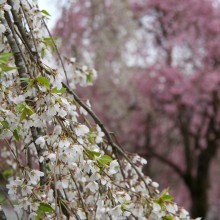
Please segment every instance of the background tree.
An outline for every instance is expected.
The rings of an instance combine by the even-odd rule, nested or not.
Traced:
[[[168,165],[180,178],[187,188],[192,202],[191,209],[193,216],[199,215],[206,216],[208,209],[208,200],[213,201],[209,204],[217,203],[219,199],[218,193],[212,194],[207,192],[217,184],[219,180],[210,182],[210,173],[218,163],[211,164],[218,153],[219,139],[219,52],[219,25],[220,21],[219,12],[219,6],[217,2],[205,0],[201,1],[194,0],[180,1],[121,1],[120,4],[109,1],[90,0],[78,3],[77,14],[65,8],[65,13],[60,19],[54,31],[55,34],[64,39],[63,43],[67,42],[68,48],[72,45],[81,44],[71,38],[71,42],[67,40],[68,36],[73,36],[80,41],[87,40],[89,46],[99,44],[103,47],[90,47],[94,56],[89,57],[97,70],[103,74],[93,88],[92,97],[99,100],[99,105],[94,106],[102,116],[101,109],[106,108],[108,117],[103,117],[110,128],[124,134],[119,140],[130,150],[137,150],[146,157],[153,157]],[[79,33],[75,28],[71,29],[67,21],[71,21],[76,18],[85,21],[84,26],[92,22],[90,36],[83,31]],[[73,50],[66,51],[83,60],[84,47],[77,51]],[[113,54],[117,64],[108,60],[108,52],[116,50]],[[97,10],[94,17],[94,5],[103,9]],[[121,13],[112,13],[122,11],[125,19],[121,19]],[[115,80],[114,74],[118,74],[118,81]],[[88,14],[82,14],[86,7]],[[119,33],[127,33],[125,37]],[[105,22],[113,19],[112,23]],[[69,33],[64,37],[63,33]],[[123,36],[121,40],[117,36]],[[121,57],[125,58],[121,63]],[[106,95],[113,100],[107,99]]]

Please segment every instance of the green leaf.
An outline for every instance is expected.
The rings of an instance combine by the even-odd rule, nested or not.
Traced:
[[[14,54],[10,53],[1,53],[0,56],[0,72],[5,72],[16,69],[16,68],[17,67],[13,66],[8,65],[8,64],[10,57]]]
[[[49,37],[44,37],[43,40],[46,41],[50,41],[54,40],[54,41],[58,40],[58,37],[56,36],[51,37],[53,38]]]
[[[44,58],[45,54],[45,48],[42,48],[41,53],[40,51],[41,57],[42,58]]]
[[[89,136],[93,137],[94,139],[97,135],[97,132],[94,132],[91,128],[90,131]]]
[[[8,62],[10,58],[13,54],[12,53],[4,52],[6,53],[1,53],[0,56],[0,63],[4,63]]]
[[[30,106],[26,104],[25,108],[28,114],[30,115],[34,114],[34,110],[33,110],[31,106],[30,108]]]
[[[46,213],[44,212],[49,213],[47,212],[51,213],[49,212],[54,212],[54,210],[49,204],[41,202],[39,206],[37,212],[36,210],[37,215],[35,219],[36,220],[41,220],[43,217],[43,213]]]
[[[19,135],[17,127],[13,132],[14,139],[15,138],[18,142],[20,140],[20,136]]]
[[[91,150],[87,149],[85,150],[88,155],[89,155],[90,159],[94,159],[96,155],[98,157],[102,154],[98,152]]]
[[[171,216],[165,216],[164,215],[163,220],[173,220],[175,219]]]
[[[91,144],[95,144],[95,140],[94,137],[90,136],[88,136],[88,140]]]
[[[56,93],[57,94],[62,93],[66,91],[66,88],[62,87],[61,89],[54,88],[52,89],[52,93]]]
[[[2,204],[6,199],[6,197],[4,195],[0,194],[0,204]]]
[[[159,197],[160,198],[165,201],[169,201],[173,200],[173,198],[170,194],[169,196],[168,190],[169,192],[169,188],[165,188],[167,189],[164,189],[161,193]]]
[[[160,205],[163,205],[163,202],[168,201],[172,201],[174,198],[170,195],[169,195],[168,191],[170,190],[168,189],[164,189],[156,199],[154,200],[155,202],[156,203]]]
[[[30,78],[26,77],[20,78],[21,81],[29,82],[30,80]]]
[[[18,103],[16,106],[16,112],[22,112],[26,105],[26,103]]]
[[[48,11],[45,10],[41,10],[42,13],[48,16],[51,16]]]
[[[53,212],[54,210],[49,204],[41,202],[38,208],[38,211],[41,212]]]
[[[55,101],[59,103],[63,103],[62,102],[61,98],[56,98]]]
[[[28,115],[28,113],[26,109],[24,109],[21,114],[20,117],[19,123],[20,122],[22,122]]]
[[[52,53],[53,52],[55,51],[55,47],[54,42],[55,41],[59,38],[55,36],[51,37],[53,38],[48,37],[44,37],[42,40],[42,41],[46,47],[47,49],[48,47],[52,49]]]
[[[35,80],[33,79],[29,79],[28,84],[28,85],[25,90],[26,91],[27,91],[31,88],[32,88],[33,85]]]
[[[17,67],[6,65],[8,64],[0,64],[0,67],[1,71],[8,72],[6,71],[10,71],[18,68],[15,68]]]
[[[108,155],[105,155],[101,156],[98,160],[98,162],[102,164],[103,165],[108,165],[113,159]]]
[[[4,129],[8,129],[9,127],[9,125],[7,121],[1,121],[0,123],[2,124],[3,128]]]
[[[8,168],[4,170],[2,174],[3,174],[4,177],[7,177],[12,175],[14,171],[12,170],[14,169]]]
[[[51,171],[50,166],[47,164],[46,163],[45,167],[47,171]]]
[[[162,196],[161,199],[165,201],[172,201],[174,198],[170,195],[166,194]]]
[[[50,86],[49,81],[46,77],[41,76],[37,76],[39,77],[36,77],[37,82],[42,85],[46,87],[47,88],[49,88],[49,84]]]
[[[20,118],[20,122],[28,116],[34,114],[34,111],[31,106],[30,106],[24,102],[22,103],[17,104],[16,109],[17,112],[21,112]]]
[[[88,140],[91,144],[95,144],[95,139],[97,135],[97,133],[92,131],[92,129],[90,129],[90,133],[88,135]]]
[[[92,73],[90,71],[90,73],[86,75],[86,80],[88,83],[92,83],[93,81],[92,77]]]

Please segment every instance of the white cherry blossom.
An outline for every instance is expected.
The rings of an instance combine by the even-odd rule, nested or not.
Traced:
[[[40,180],[40,177],[43,177],[44,175],[44,173],[38,170],[31,170],[29,173],[30,182],[29,180],[30,184],[36,185]]]
[[[39,144],[41,148],[44,148],[45,144],[45,138],[41,136],[42,137],[38,137],[35,142],[38,146]]]
[[[83,136],[89,132],[89,128],[85,125],[79,124],[81,125],[79,125],[75,128],[75,132],[77,136]]]

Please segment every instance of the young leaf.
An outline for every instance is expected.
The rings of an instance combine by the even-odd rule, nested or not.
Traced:
[[[16,111],[18,112],[22,112],[26,105],[25,104],[27,103],[20,103],[16,105]]]
[[[36,77],[37,82],[42,85],[46,87],[47,88],[49,88],[49,80],[45,77],[41,76],[37,76],[39,77]]]
[[[6,53],[1,53],[0,56],[0,63],[4,63],[8,62],[10,58],[13,54],[12,53],[4,52]]]
[[[3,176],[7,178],[7,177],[12,175],[14,171],[12,170],[14,169],[8,168],[4,170],[2,174],[3,174]]]
[[[1,123],[4,129],[8,129],[9,127],[9,125],[7,121],[1,121],[0,123]]]
[[[16,69],[16,67],[10,66],[6,64],[0,64],[0,67],[1,71],[8,72],[6,71],[10,71]]]
[[[20,139],[20,135],[19,137],[18,129],[15,129],[13,132],[14,139],[15,138],[18,142]]]
[[[10,53],[7,53],[7,52],[5,53],[1,53],[0,56],[0,72],[3,72],[1,71],[5,72],[16,69],[16,67],[14,66],[9,66],[8,64],[10,57],[14,54]]]
[[[45,167],[47,171],[51,171],[50,166],[47,164],[46,163]]]
[[[175,219],[171,216],[166,216],[162,218],[164,219],[162,220],[173,220]]]
[[[90,132],[88,135],[88,140],[91,144],[95,144],[95,139],[97,135],[95,131],[94,133],[91,129]]]
[[[164,194],[161,198],[162,200],[167,201],[172,201],[173,199],[173,197],[172,196],[168,194]]]
[[[160,194],[155,200],[156,203],[160,205],[162,205],[164,201],[172,201],[173,199],[173,198],[170,194],[169,196],[168,190],[170,189],[164,189]]]
[[[41,10],[41,11],[44,15],[51,16],[48,11],[45,10]]]
[[[92,74],[90,73],[86,75],[86,80],[88,83],[92,83],[93,82],[92,78]]]
[[[44,37],[43,40],[46,41],[52,41],[52,39],[55,41],[59,38],[56,36],[51,37],[53,38],[48,37]]]
[[[34,114],[34,110],[33,110],[31,106],[30,108],[30,106],[26,104],[25,108],[26,108],[28,114],[30,115]]]
[[[88,136],[88,140],[91,144],[95,144],[95,138],[91,136]]]
[[[57,94],[62,93],[66,91],[66,88],[61,87],[63,88],[59,89],[55,88],[52,89],[52,93],[56,93]]]
[[[38,208],[38,211],[41,212],[53,212],[54,210],[49,204],[41,202]]]
[[[20,106],[20,108],[22,111],[21,115],[20,116],[20,122],[24,120],[22,119],[24,119],[28,116],[34,114],[34,110],[28,105],[25,103],[23,103],[23,106],[21,105],[17,108],[19,109]]]
[[[30,78],[26,77],[20,78],[21,81],[29,82],[30,80]]]
[[[53,53],[55,49],[54,42],[55,41],[59,38],[55,36],[51,37],[53,38],[48,37],[44,37],[42,41],[46,47],[47,49],[48,47],[52,49],[52,51]]]
[[[42,58],[44,58],[45,54],[45,48],[42,48],[41,53],[40,51],[41,57]]]
[[[90,159],[94,159],[95,156],[99,157],[101,154],[101,153],[91,150],[87,149],[85,150],[88,155],[89,155]]]
[[[101,163],[103,165],[108,165],[113,159],[108,155],[104,155],[102,156],[98,159],[99,163]]]
[[[19,122],[22,122],[28,115],[26,108],[25,107],[20,116],[20,118]]]
[[[35,219],[35,220],[39,220],[42,219],[43,213],[48,212],[46,213],[54,212],[54,210],[49,204],[41,202],[39,206],[37,212],[36,210],[37,215]]]
[[[0,204],[2,204],[6,199],[6,197],[4,195],[0,194]]]

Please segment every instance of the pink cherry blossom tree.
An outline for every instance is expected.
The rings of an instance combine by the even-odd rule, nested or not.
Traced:
[[[138,89],[143,96],[143,100],[147,97],[152,109],[158,113],[157,117],[165,120],[165,127],[158,126],[159,130],[157,131],[157,126],[152,128],[152,121],[151,116],[146,116],[148,133],[149,134],[146,138],[144,147],[147,148],[147,154],[151,154],[172,168],[182,179],[186,185],[190,193],[192,204],[191,212],[193,216],[200,215],[205,216],[208,208],[208,192],[210,183],[209,178],[211,163],[218,151],[220,134],[219,121],[219,84],[220,80],[219,69],[219,53],[218,55],[220,29],[217,27],[220,22],[218,13],[219,5],[213,6],[211,1],[192,1],[183,2],[178,4],[174,1],[165,2],[157,1],[149,1],[143,4],[138,5],[137,1],[131,4],[136,12],[142,19],[146,14],[150,14],[152,20],[147,24],[142,20],[143,27],[150,30],[153,26],[158,28],[151,32],[154,36],[154,46],[158,53],[156,64],[149,69],[147,74],[139,74],[137,82]],[[154,151],[158,145],[157,140],[162,136],[165,141],[165,146],[170,146],[177,153],[181,154],[184,167],[180,166],[171,160],[167,160],[162,154]]]

